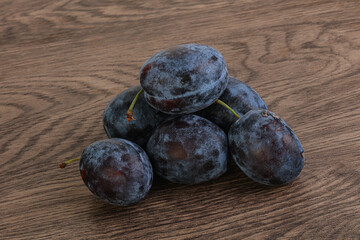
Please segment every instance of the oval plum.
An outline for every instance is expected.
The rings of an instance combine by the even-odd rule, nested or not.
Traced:
[[[157,53],[148,59],[141,68],[140,75],[140,81],[143,88],[146,101],[155,108],[165,113],[172,114],[182,114],[195,112],[205,108],[215,102],[216,99],[221,96],[227,85],[228,81],[228,73],[224,58],[218,51],[208,46],[196,44],[185,44],[176,46]]]

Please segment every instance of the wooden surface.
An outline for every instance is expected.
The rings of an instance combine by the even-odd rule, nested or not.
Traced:
[[[249,1],[106,1],[94,0],[58,1],[2,0],[0,4],[0,189],[0,239],[288,239],[360,239],[360,1],[309,1]],[[305,166],[299,177],[289,185],[275,188],[261,186],[248,179],[234,166],[221,178],[208,183],[194,186],[175,185],[157,178],[147,198],[136,205],[125,208],[117,207],[104,203],[93,196],[83,183],[76,163],[63,170],[56,168],[60,162],[80,155],[83,149],[92,142],[106,138],[101,121],[104,108],[113,97],[126,88],[139,84],[138,78],[140,67],[153,54],[170,46],[193,42],[209,45],[219,50],[226,60],[230,75],[240,78],[254,88],[263,98],[271,110],[280,116],[293,128],[303,145],[306,156]]]

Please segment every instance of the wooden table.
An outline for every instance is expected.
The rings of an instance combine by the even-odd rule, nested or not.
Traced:
[[[1,164],[0,239],[276,239],[360,239],[360,4],[358,0],[336,1],[259,1],[102,1],[98,0],[64,1],[18,1],[0,1],[0,158]],[[115,95],[127,88],[137,85],[140,67],[151,55],[170,46],[193,42],[212,46],[221,52],[227,63],[229,74],[246,82],[262,96],[271,110],[280,116],[293,128],[303,145],[306,155],[305,167],[295,182],[281,187],[264,187],[250,180],[235,166],[219,179],[203,184],[192,186],[172,184],[157,178],[148,196],[137,205],[122,208],[107,204],[93,196],[83,183],[76,163],[62,170],[56,167],[60,162],[80,155],[83,149],[92,142],[106,138],[101,121],[104,108]]]

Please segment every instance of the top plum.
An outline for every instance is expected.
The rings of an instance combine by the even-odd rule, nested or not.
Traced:
[[[175,46],[155,54],[146,61],[142,67],[140,73],[140,81],[141,85],[144,90],[144,95],[147,102],[156,109],[165,113],[172,114],[183,114],[196,112],[207,107],[213,103],[221,96],[227,85],[228,81],[228,73],[225,61],[221,54],[216,50],[207,46],[196,44],[188,44]]]

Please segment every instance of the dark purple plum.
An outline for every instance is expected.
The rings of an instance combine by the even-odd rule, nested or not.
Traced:
[[[145,100],[143,94],[140,95],[133,110],[133,115],[136,120],[128,121],[126,118],[126,113],[132,101],[141,88],[139,84],[138,86],[132,87],[122,92],[112,99],[106,108],[103,114],[103,126],[108,137],[111,138],[123,138],[134,142],[142,147],[146,147],[146,144],[154,129],[163,121],[169,117],[169,116],[152,108]]]
[[[229,148],[233,158],[242,171],[250,178],[259,183],[267,185],[280,185],[288,183],[297,177],[303,168],[305,159],[303,153],[303,149],[299,140],[295,134],[285,122],[273,113],[267,110],[251,110],[232,125],[228,133],[229,144]]]
[[[183,184],[195,184],[211,180],[220,176],[227,170],[227,138],[225,133],[217,126],[211,122],[201,117],[194,115],[184,115],[164,122],[156,129],[150,138],[147,145],[147,151],[154,167],[154,172],[171,182]]]
[[[143,88],[146,101],[155,108],[165,113],[172,114],[182,114],[195,112],[205,108],[215,102],[216,99],[221,96],[227,85],[228,79],[228,71],[223,57],[218,51],[208,46],[196,44],[185,44],[176,46],[157,53],[148,59],[141,68],[140,75],[140,81]]]
[[[266,104],[257,92],[245,83],[236,78],[229,76],[229,81],[227,86],[225,90],[219,99],[226,103],[228,105],[241,117],[249,111],[255,109],[268,109]],[[218,104],[213,104],[208,107],[200,111],[195,113],[195,114],[203,117],[211,121],[223,129],[226,134],[230,127],[238,118],[232,113],[228,110],[222,106]]]
[[[85,184],[89,189],[93,193],[103,200],[110,203],[125,206],[135,203],[143,199],[152,186],[153,174],[152,166],[145,151],[136,144],[124,139],[113,138],[95,142],[85,148],[81,156],[80,163],[80,170],[81,176]]]

